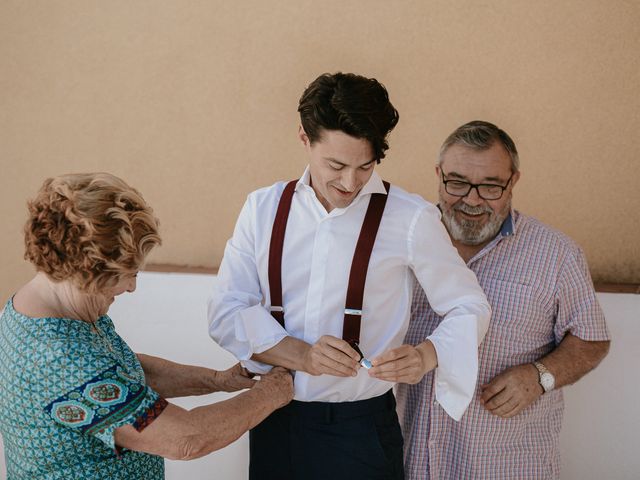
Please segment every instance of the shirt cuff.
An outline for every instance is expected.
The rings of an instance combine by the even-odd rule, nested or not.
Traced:
[[[478,332],[477,319],[475,315],[464,315],[456,318],[455,325],[443,322],[429,338],[436,351],[438,362],[434,378],[436,400],[453,420],[459,421],[470,403],[475,391],[478,372]]]
[[[260,375],[268,373],[274,366],[253,360],[243,360],[241,362],[242,366],[246,368],[249,372]]]

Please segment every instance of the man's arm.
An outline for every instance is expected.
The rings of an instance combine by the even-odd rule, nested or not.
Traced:
[[[146,383],[163,397],[168,398],[196,395],[202,395],[220,391],[230,392],[250,388],[254,385],[255,381],[250,379],[247,371],[239,364],[223,371],[219,371],[202,367],[180,364],[157,357],[143,354],[136,354],[144,371]]]
[[[254,354],[251,359],[272,365],[278,365],[296,371],[303,371],[312,375],[326,374],[343,377],[356,376],[359,367],[358,362],[359,356],[355,350],[345,341],[336,337],[324,335],[313,345],[293,337],[287,336],[275,346],[259,354]]]
[[[265,373],[271,366],[282,366],[292,370],[304,371],[313,375],[328,374],[339,376],[351,376],[357,372],[358,354],[344,341],[335,337],[323,336],[314,346],[288,335],[286,331],[272,316],[264,304],[265,297],[259,278],[255,253],[256,249],[255,220],[258,214],[256,200],[250,195],[238,219],[232,239],[228,242],[218,275],[216,295],[209,302],[208,315],[210,324],[209,333],[215,341],[245,363],[248,368],[256,373]]]
[[[444,317],[434,332],[422,343],[416,347],[405,345],[391,350],[372,360],[373,367],[368,374],[380,379],[408,383],[417,383],[429,371],[437,367],[436,399],[453,419],[460,419],[473,396],[477,379],[478,363],[477,347],[487,332],[491,310],[485,295],[472,271],[468,269],[456,250],[440,220],[440,212],[432,205],[427,205],[419,214],[409,242],[410,264],[434,311]]]
[[[610,343],[603,312],[597,300],[585,257],[579,247],[575,246],[569,249],[560,266],[555,294],[557,312],[553,332],[557,346],[552,352],[538,360],[555,376],[555,388],[574,383],[598,365],[608,352]],[[539,382],[538,370],[531,364],[510,367],[482,388],[481,400],[487,409],[499,416],[510,417],[519,413],[543,394],[543,389]]]
[[[222,262],[218,273],[216,289],[208,305],[209,333],[213,340],[240,360],[249,361],[254,353],[270,349],[288,336],[287,332],[271,315],[265,303],[266,295],[261,284],[256,259],[257,242],[255,229],[258,214],[264,215],[268,209],[264,204],[259,211],[255,194],[248,197],[238,218],[232,238],[227,242]],[[271,367],[252,362],[250,369],[257,373],[266,373]],[[268,200],[262,203],[268,204]]]
[[[482,386],[481,403],[492,413],[504,418],[509,418],[519,413],[540,397],[545,392],[540,384],[538,371],[532,363],[511,367],[500,374],[487,384]],[[556,348],[546,356],[538,359],[555,377],[555,389],[574,383],[596,367],[609,352],[610,341],[586,341],[568,333]]]

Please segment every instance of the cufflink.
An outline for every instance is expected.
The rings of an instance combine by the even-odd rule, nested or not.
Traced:
[[[359,347],[358,343],[355,341],[349,342],[352,347],[360,356],[359,364],[364,368],[368,370],[368,369],[372,368],[372,364],[369,360],[365,358]]]

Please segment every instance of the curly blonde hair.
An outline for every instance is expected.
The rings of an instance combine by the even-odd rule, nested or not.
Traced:
[[[148,253],[162,242],[158,233],[159,223],[151,208],[139,193],[116,176],[106,173],[88,173],[63,175],[45,180],[36,197],[28,203],[29,217],[25,226],[25,258],[35,265],[36,269],[43,272],[54,281],[69,280],[82,291],[96,293],[106,287],[112,287],[125,275],[136,274]]]

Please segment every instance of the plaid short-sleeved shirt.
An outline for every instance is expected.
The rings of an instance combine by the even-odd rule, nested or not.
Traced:
[[[562,390],[555,390],[544,395],[515,417],[504,419],[490,413],[479,403],[480,387],[510,366],[533,362],[553,350],[568,332],[586,341],[610,340],[602,310],[598,303],[584,256],[578,246],[566,236],[531,218],[514,211],[504,223],[498,236],[467,263],[476,274],[492,306],[493,313],[488,332],[479,349],[479,374],[476,392],[466,413],[458,423],[449,417],[435,400],[432,371],[417,385],[398,385],[398,407],[405,440],[405,469],[407,478],[415,480],[504,479],[553,479],[559,476],[559,436],[564,408]],[[418,286],[414,293],[411,322],[406,338],[406,343],[417,344],[422,342],[437,326],[442,318],[433,312],[423,291]]]
[[[62,318],[31,318],[16,312],[10,299],[0,320],[0,431],[3,437],[8,479],[101,479],[156,480],[164,478],[164,463],[161,457],[128,450],[116,451],[113,435],[116,428],[130,424],[140,431],[161,413],[168,403],[146,384],[144,373],[136,356],[116,332],[110,317],[104,316],[96,321],[96,329],[86,322]]]

